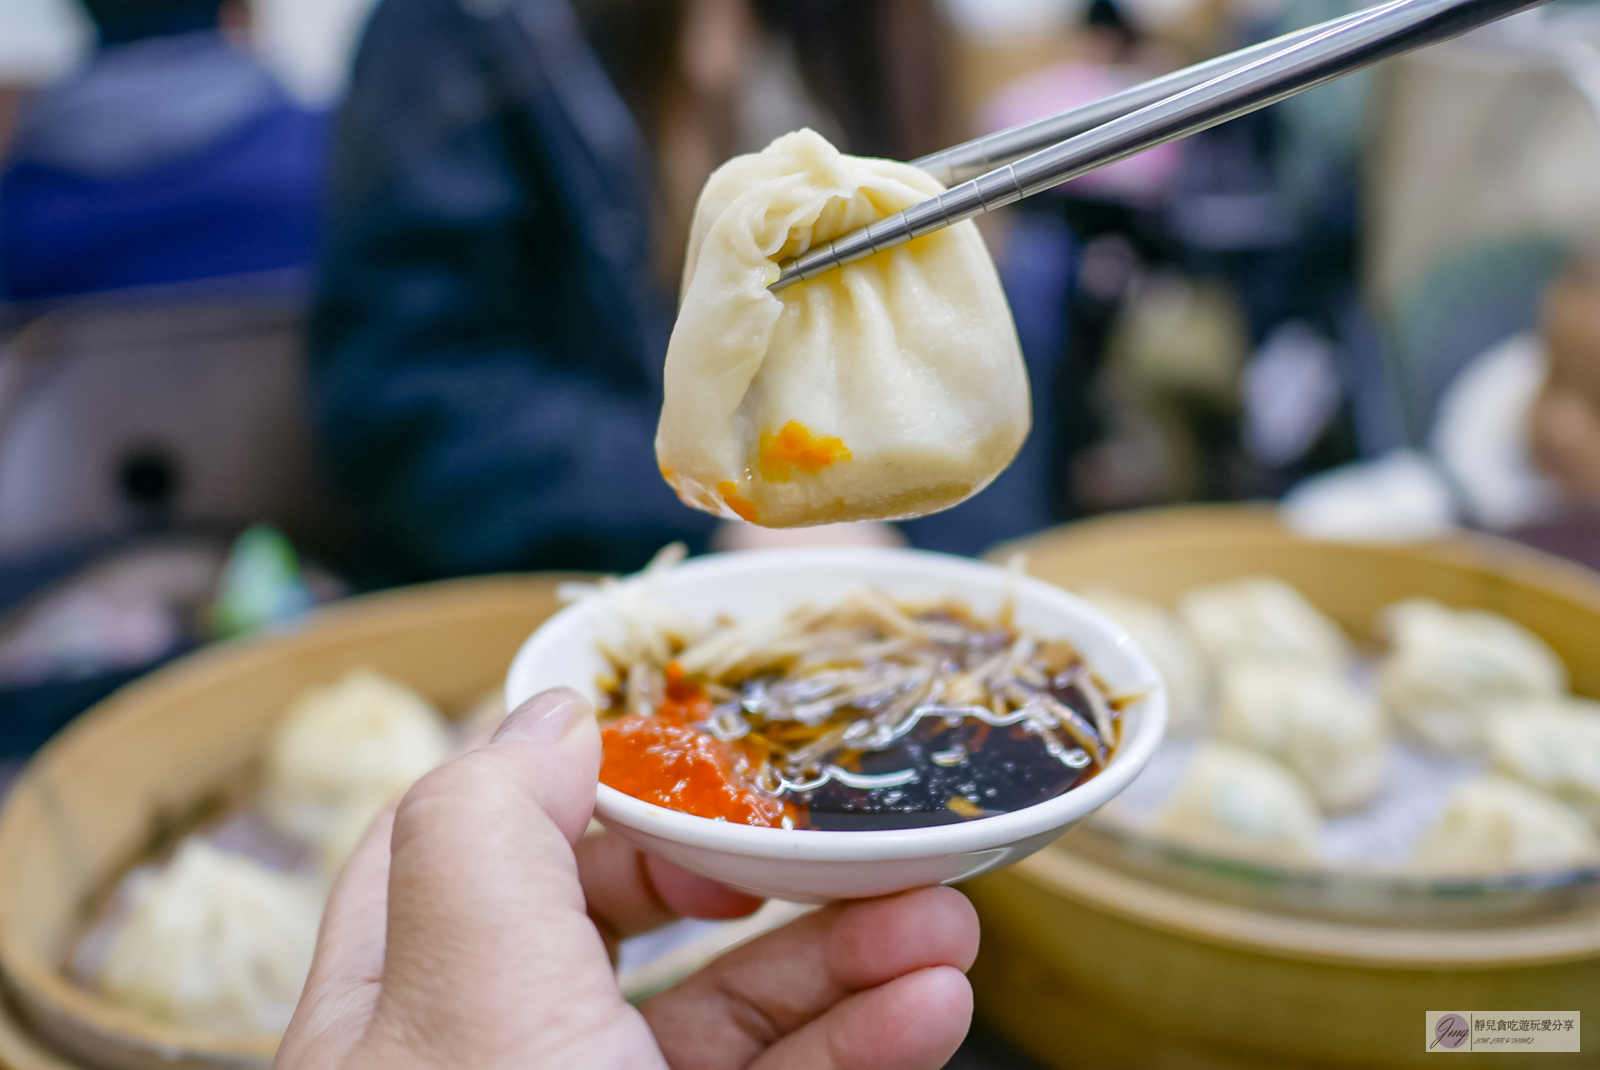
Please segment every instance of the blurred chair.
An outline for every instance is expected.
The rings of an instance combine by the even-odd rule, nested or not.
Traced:
[[[326,548],[340,536],[340,512],[316,465],[304,384],[301,300],[297,294],[184,285],[78,299],[44,312],[18,332],[0,356],[0,559],[14,559],[67,543],[157,530],[234,529],[255,521],[268,521],[311,548]]]
[[[76,713],[122,684],[205,639],[206,613],[231,540],[247,523],[271,522],[316,556],[338,553],[347,527],[342,509],[319,471],[311,437],[303,368],[303,286],[258,277],[209,283],[189,283],[80,298],[37,312],[0,346],[0,757],[27,755]],[[22,319],[16,306],[0,310],[0,323]],[[339,585],[321,581],[322,598]]]

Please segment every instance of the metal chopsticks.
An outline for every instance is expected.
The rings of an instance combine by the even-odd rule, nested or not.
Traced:
[[[1154,146],[1192,134],[1389,58],[1451,37],[1541,3],[1546,0],[1393,0],[1387,3],[1165,76],[1082,108],[955,147],[916,162],[959,175],[989,159],[1031,148],[1049,130],[1067,134],[1066,138],[1015,159],[871,225],[849,233],[780,266],[779,278],[768,287],[775,291],[1053,187]]]
[[[912,165],[932,175],[948,187],[963,182],[1162,100],[1268,56],[1370,13],[1370,8],[1315,25],[1181,69],[1067,111],[989,134],[911,161]]]

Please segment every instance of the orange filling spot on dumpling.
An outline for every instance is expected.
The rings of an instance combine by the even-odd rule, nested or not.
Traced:
[[[673,483],[673,472],[665,466],[660,466],[659,471],[663,479],[669,483]]]
[[[778,433],[762,432],[758,447],[758,466],[763,479],[770,482],[788,482],[792,477],[794,468],[813,475],[838,462],[850,459],[851,453],[839,437],[814,436],[806,426],[792,419]]]
[[[757,511],[753,503],[739,495],[737,485],[731,481],[723,481],[717,484],[717,489],[726,504],[741,518],[751,523],[757,523]]]

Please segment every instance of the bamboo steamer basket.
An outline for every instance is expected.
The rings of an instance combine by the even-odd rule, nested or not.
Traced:
[[[296,633],[220,645],[204,650],[121,690],[91,709],[48,744],[25,769],[0,813],[0,969],[15,1021],[0,1022],[0,1062],[21,1070],[60,1070],[78,1064],[110,1070],[191,1070],[220,1067],[262,1070],[271,1065],[276,1037],[222,1037],[154,1021],[69,982],[61,970],[91,907],[128,869],[181,827],[197,803],[247,778],[275,719],[295,694],[363,665],[413,686],[454,717],[499,687],[512,656],[533,629],[558,608],[555,576],[506,576],[449,581],[360,597],[319,611]]]
[[[972,975],[979,1015],[1019,1047],[1050,1067],[1254,1070],[1292,1066],[1373,1070],[1414,1066],[1424,1054],[1425,1010],[1580,1010],[1590,1024],[1600,1020],[1600,909],[1592,907],[1524,922],[1452,929],[1315,919],[1211,900],[1115,866],[1086,848],[1093,831],[1085,828],[1013,867],[964,885],[982,919],[983,945]],[[1576,693],[1600,697],[1600,576],[1499,539],[1472,536],[1412,548],[1303,541],[1278,524],[1270,508],[1196,507],[1133,514],[1072,525],[996,552],[1026,552],[1029,572],[1071,589],[1100,583],[1168,604],[1192,586],[1250,574],[1273,574],[1295,585],[1359,640],[1371,639],[1379,609],[1413,594],[1502,613],[1543,636],[1567,661]],[[1523,1067],[1600,1065],[1600,1044],[1589,1024],[1585,1054],[1473,1053],[1481,1064]]]
[[[0,1067],[4,1070],[96,1070],[86,1064],[73,1061],[48,1048],[14,1018],[12,1006],[0,1001]]]

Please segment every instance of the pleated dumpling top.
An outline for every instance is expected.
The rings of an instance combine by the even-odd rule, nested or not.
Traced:
[[[772,527],[912,517],[948,508],[982,489],[1011,462],[1031,426],[1027,378],[1012,318],[991,257],[970,220],[773,294],[768,289],[782,261],[942,191],[933,177],[904,163],[842,155],[818,134],[803,130],[780,137],[762,152],[734,158],[715,172],[702,192],[692,228],[680,309],[665,364],[665,398],[655,446],[662,473],[686,503],[705,511]]]

